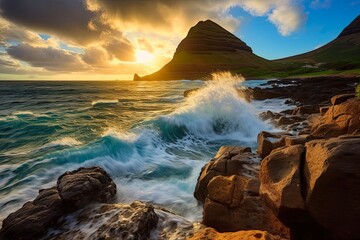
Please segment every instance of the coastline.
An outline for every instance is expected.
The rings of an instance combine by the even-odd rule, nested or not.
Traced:
[[[326,116],[326,111],[320,109],[325,107],[334,108],[338,105],[346,103],[349,99],[353,99],[352,95],[346,99],[342,98],[345,101],[338,101],[335,105],[336,100],[330,103],[330,98],[335,95],[354,92],[354,84],[359,82],[359,77],[343,77],[339,79],[335,77],[331,79],[327,77],[318,77],[316,78],[308,78],[275,80],[271,83],[273,88],[263,89],[252,89],[254,99],[287,98],[291,98],[294,104],[299,107],[280,113],[270,113],[266,112],[262,117],[288,132],[292,132],[292,137],[284,133],[277,135],[268,135],[263,133],[259,133],[258,144],[258,153],[257,157],[263,160],[268,157],[266,161],[271,159],[272,151],[278,149],[282,152],[284,148],[293,148],[294,145],[305,145],[310,149],[310,142],[319,139],[326,141],[334,141],[333,139],[345,134],[354,134],[342,131],[338,131],[330,136],[324,136],[318,135],[314,138],[312,134],[320,134],[311,128],[315,126],[322,126],[321,121],[322,116]],[[228,201],[232,202],[234,195],[228,196],[229,191],[234,191],[235,186],[240,192],[243,191],[246,199],[252,198],[256,200],[261,208],[266,209],[266,215],[259,215],[265,219],[271,217],[270,225],[266,226],[262,229],[253,229],[242,226],[236,226],[231,230],[234,232],[241,230],[258,230],[251,233],[247,232],[233,233],[239,238],[248,234],[263,237],[263,239],[280,239],[282,238],[289,239],[291,234],[293,234],[291,239],[311,239],[313,232],[305,232],[307,238],[299,238],[298,234],[305,229],[298,228],[299,223],[304,224],[304,222],[293,222],[292,219],[298,219],[298,210],[288,213],[279,215],[279,206],[271,202],[272,197],[263,197],[266,195],[261,189],[261,176],[257,185],[256,181],[256,177],[249,179],[245,179],[236,177],[231,179],[228,178],[235,174],[225,172],[224,176],[220,176],[212,183],[215,189],[225,189],[225,191],[216,191],[211,194],[209,201],[224,202],[225,210],[230,208],[228,206]],[[193,239],[216,239],[219,233],[213,232],[216,230],[210,230],[201,224],[195,226],[190,223],[184,224],[185,220],[178,220],[175,228],[170,231],[178,232],[177,239],[186,239],[193,236]],[[138,219],[146,219],[150,224],[146,226],[153,226],[146,231],[141,233],[141,236],[150,237],[150,232],[158,222],[153,219],[157,218],[152,214],[159,213],[161,209],[156,207],[154,213],[154,208],[147,205],[135,204],[135,213],[139,211],[147,213]],[[315,229],[320,235],[315,239],[327,239],[328,234],[332,234],[323,229],[323,225],[319,226],[319,223],[314,223],[313,216],[309,221],[308,210],[304,207],[299,210],[301,216],[306,215],[305,225],[313,230]],[[242,156],[249,151],[243,152],[236,150],[236,154],[232,153],[233,150],[225,150],[224,156],[227,155],[222,159],[231,159],[236,156],[239,159],[246,165],[254,162],[249,160],[248,156]],[[244,167],[234,170],[236,172],[252,169],[250,172],[262,172],[261,167],[259,162],[258,165]],[[254,212],[254,208],[242,208],[241,200],[235,208],[245,209],[245,214],[250,214]],[[20,210],[14,215],[19,216],[18,221],[22,216],[27,219],[29,212],[25,212]],[[112,200],[106,199],[105,201],[101,200],[95,200],[96,203],[102,202],[108,204],[113,204]],[[9,230],[17,231],[18,225],[12,223]],[[231,190],[226,190],[223,184],[229,184],[233,184]],[[0,235],[6,233],[8,227],[3,225]],[[328,82],[327,88],[321,81],[337,81],[332,84]],[[216,224],[211,221],[206,226],[216,228]],[[356,130],[354,137],[350,136],[347,138],[356,142]],[[127,226],[130,228],[137,224],[133,222],[129,222]],[[281,86],[288,83],[288,81],[294,81],[291,86]],[[107,233],[109,225],[105,225],[102,227]],[[215,162],[222,156],[216,156],[212,161]],[[246,181],[246,185],[239,185],[237,183]],[[277,222],[277,217],[287,224]],[[166,223],[164,226],[164,232],[159,234],[166,234]],[[359,129],[358,121],[353,128]],[[162,221],[166,222],[169,216],[165,216]],[[128,208],[127,206],[119,206],[119,209]],[[350,235],[343,239],[352,239]],[[205,184],[205,188],[209,188],[209,184]],[[210,231],[214,237],[208,236]],[[272,139],[280,140],[274,143]],[[320,133],[327,133],[322,129]],[[300,189],[294,189],[297,191],[304,191]],[[354,100],[357,105],[359,100]],[[325,126],[325,130],[331,127]],[[275,226],[271,226],[274,222],[276,222]],[[335,232],[336,236],[338,236],[339,232]],[[299,138],[296,134],[301,133]],[[228,235],[229,239],[234,236]],[[56,200],[58,203],[59,199],[57,196]],[[316,115],[316,120],[312,120]],[[203,170],[207,168],[205,164]],[[91,207],[86,209],[91,211]],[[229,210],[230,214],[234,210]],[[312,104],[313,108],[308,107]],[[342,238],[333,238],[337,240]],[[52,227],[56,227],[55,223]],[[323,236],[320,234],[325,232]],[[269,145],[272,148],[269,150]],[[300,162],[297,167],[300,167]],[[204,238],[205,235],[209,238]],[[105,234],[103,232],[98,234]],[[239,201],[238,197],[235,198]],[[205,198],[204,202],[206,206]],[[219,216],[215,215],[215,218]],[[292,130],[298,128],[294,131]]]

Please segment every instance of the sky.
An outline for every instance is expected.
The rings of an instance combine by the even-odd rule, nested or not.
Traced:
[[[255,54],[268,59],[276,59],[311,51],[331,41],[354,19],[360,14],[360,0],[193,0],[0,0],[0,80],[131,80],[134,74],[145,75],[158,70],[171,59],[179,42],[185,37],[189,29],[199,21],[209,19],[213,20],[246,42],[253,50]]]

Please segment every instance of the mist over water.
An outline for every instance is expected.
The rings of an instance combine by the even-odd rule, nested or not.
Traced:
[[[25,202],[34,198],[39,189],[54,186],[57,178],[63,171],[73,170],[81,166],[100,166],[110,173],[118,187],[118,202],[129,202],[140,200],[160,205],[191,220],[200,220],[201,210],[193,196],[193,191],[201,168],[216,152],[221,145],[243,145],[255,147],[258,131],[272,128],[257,117],[259,110],[253,105],[240,98],[235,88],[244,80],[240,77],[222,73],[213,76],[213,81],[136,82],[77,82],[64,84],[53,82],[16,82],[0,83],[0,141],[0,216],[1,220]],[[187,98],[182,97],[184,90],[201,87]]]

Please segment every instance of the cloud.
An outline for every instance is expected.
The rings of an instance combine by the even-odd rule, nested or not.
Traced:
[[[289,35],[293,32],[300,28],[306,21],[307,17],[304,11],[304,7],[300,4],[301,2],[297,0],[256,0],[258,1],[250,0],[241,0],[241,7],[247,11],[251,14],[255,16],[267,16],[269,21],[275,25],[281,35],[285,36]]]
[[[50,47],[45,48],[43,47],[34,47],[28,44],[21,44],[12,46],[7,49],[8,54],[15,59],[29,63],[32,67],[40,67],[45,69],[49,71],[67,71],[74,72],[81,71],[86,69],[86,65],[81,61],[79,54],[67,52],[63,50]]]
[[[25,66],[29,70],[48,72],[73,72],[94,73],[98,71],[106,74],[139,72],[138,68],[145,73],[155,70],[169,60],[176,46],[191,26],[195,25],[200,20],[211,19],[233,32],[241,25],[241,17],[237,18],[231,15],[231,10],[235,7],[239,7],[253,15],[266,17],[268,21],[275,25],[280,34],[287,36],[299,29],[306,20],[306,16],[301,0],[184,0],[48,0],[0,0],[0,49],[8,54],[6,59],[2,56],[0,60],[1,70],[5,68],[7,72],[26,72],[20,70]],[[135,52],[139,49],[153,53],[156,57],[152,66],[146,68],[140,64],[135,62]],[[314,5],[321,5],[331,0],[311,0]],[[41,39],[40,32],[49,35],[49,39]]]
[[[42,42],[42,39],[36,34],[30,31],[27,31],[18,26],[14,24],[10,24],[10,23],[0,18],[0,33],[1,31],[0,38],[0,46],[3,47],[8,47],[12,41],[12,45],[15,42],[22,43],[24,42],[36,44]]]
[[[285,36],[289,35],[300,27],[306,20],[306,15],[295,6],[280,6],[272,11],[269,15],[269,20],[276,25],[278,30],[281,34]]]
[[[0,56],[0,66],[13,67],[19,67],[21,66],[19,62],[18,62],[13,59],[9,58],[9,56],[3,53],[1,53]]]
[[[154,52],[154,49],[150,41],[145,38],[141,37],[143,38],[137,38],[137,42],[139,46],[140,49],[143,50],[147,51],[151,53]]]
[[[240,20],[233,17],[230,13],[231,8],[236,7],[240,7],[254,16],[267,16],[270,22],[274,24],[282,35],[288,35],[299,28],[306,20],[306,15],[300,0],[225,0],[221,1],[215,0],[184,0],[180,1],[176,0],[155,0],[151,1],[145,0],[118,1],[110,0],[88,0],[89,5],[94,9],[102,10],[116,23],[123,27],[141,26],[152,31],[162,31],[165,33],[177,31],[181,33],[186,32],[188,28],[200,20],[211,19],[231,30],[233,30],[240,24]]]
[[[213,0],[199,0],[195,1],[191,0],[155,0],[151,1],[145,0],[125,0],[121,1],[107,0],[87,0],[91,9],[96,9],[96,11],[103,11],[110,21],[118,26],[122,29],[130,29],[133,31],[138,31],[140,26],[141,31],[156,32],[163,34],[169,34],[169,32],[182,36],[186,33],[191,26],[195,25],[198,21],[206,19],[211,19],[232,30],[239,24],[239,20],[229,14],[230,7],[234,5],[235,0],[225,0],[221,1]]]
[[[82,56],[82,60],[86,63],[90,65],[100,67],[107,66],[109,63],[109,56],[107,52],[102,48],[91,47],[91,48],[86,49],[84,55]]]
[[[1,0],[0,3],[1,13],[3,17],[13,22],[17,23],[35,30],[42,31],[70,39],[78,43],[85,44],[95,40],[100,36],[101,30],[96,27],[99,23],[100,12],[88,10],[86,4],[85,0],[38,0],[34,1],[24,0]],[[94,27],[89,27],[93,25]]]
[[[322,9],[331,7],[332,1],[333,0],[314,0],[310,3],[310,7],[314,9]]]

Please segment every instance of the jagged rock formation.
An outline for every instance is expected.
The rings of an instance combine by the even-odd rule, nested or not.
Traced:
[[[254,54],[249,46],[234,35],[217,24],[210,20],[200,22],[190,29],[187,35],[178,46],[172,60],[161,69],[153,74],[141,77],[136,74],[134,76],[134,80],[166,80],[189,79],[196,79],[205,78],[215,71],[224,71],[228,70],[236,73],[240,69],[250,68],[254,69],[263,70],[273,68],[273,63]]]
[[[56,187],[40,190],[38,195],[34,201],[30,201],[26,203],[20,209],[9,215],[4,221],[0,233],[0,239],[7,240],[26,240],[37,239],[44,235],[50,227],[54,227],[60,218],[64,215],[93,203],[110,203],[116,194],[116,185],[107,173],[99,167],[92,167],[90,168],[80,168],[74,171],[65,173],[59,177]]]
[[[259,182],[257,170],[259,166],[259,156],[251,152],[250,148],[235,146],[222,146],[219,150],[214,159],[204,166],[198,179],[194,194],[197,199],[204,204],[203,222],[207,227],[212,227],[221,232],[232,232],[242,230],[259,230],[266,231],[272,234],[288,238],[289,232],[287,228],[282,224],[265,204],[259,196]]]

